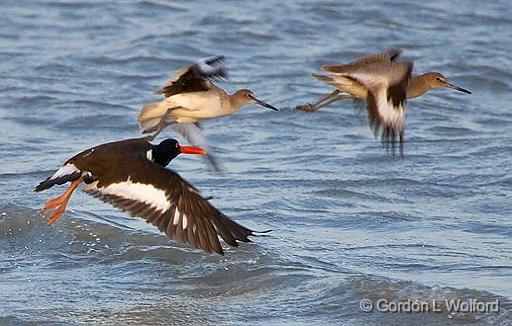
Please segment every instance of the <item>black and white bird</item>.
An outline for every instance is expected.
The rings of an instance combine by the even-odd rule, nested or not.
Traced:
[[[55,209],[47,224],[52,224],[64,214],[68,202],[74,190],[82,183],[86,184],[83,191],[125,211],[132,216],[141,217],[155,226],[169,237],[206,251],[224,254],[218,235],[229,245],[238,246],[237,241],[250,242],[248,236],[254,235],[253,231],[233,221],[218,210],[200,195],[199,191],[176,173],[165,168],[178,154],[207,154],[203,148],[189,146],[182,146],[174,139],[167,139],[156,145],[151,144],[147,138],[137,138],[103,144],[84,151],[67,160],[61,168],[35,188],[37,192],[69,182],[71,186],[60,196],[50,200],[44,205],[43,212]]]
[[[153,133],[153,138],[169,125],[177,132],[187,139],[191,144],[204,148],[208,148],[205,138],[199,125],[200,121],[234,114],[244,106],[250,104],[257,104],[272,110],[279,111],[275,107],[256,98],[252,91],[245,89],[240,90],[230,95],[213,83],[213,79],[227,77],[227,70],[222,55],[200,60],[196,63],[185,67],[180,70],[160,88],[155,92],[166,97],[160,101],[144,105],[137,118],[143,133]],[[218,170],[219,168],[213,156],[208,154],[207,157],[214,168]]]

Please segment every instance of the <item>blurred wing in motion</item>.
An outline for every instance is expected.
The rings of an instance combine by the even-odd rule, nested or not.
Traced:
[[[326,72],[335,74],[340,73],[345,73],[353,69],[358,69],[365,66],[372,64],[381,62],[385,62],[389,63],[397,61],[404,49],[392,49],[376,54],[363,57],[359,59],[353,61],[347,64],[335,65],[325,65],[320,68]]]
[[[211,89],[213,85],[210,79],[221,78],[227,78],[227,67],[223,62],[224,56],[218,56],[199,60],[198,62],[182,69],[154,93],[159,94],[163,94],[166,98],[181,93],[198,92],[207,91]]]
[[[411,74],[413,64],[409,62],[401,62],[397,63],[379,63],[367,66],[367,69],[360,69],[345,75],[368,87],[367,108],[370,127],[376,137],[380,139],[383,145],[387,150],[391,149],[393,156],[395,153],[395,145],[397,140],[399,140],[399,147],[401,156],[403,156],[403,140],[405,130],[407,87]]]
[[[172,129],[184,137],[190,144],[203,148],[207,150],[206,158],[213,169],[218,172],[222,171],[222,168],[213,155],[207,143],[199,123],[177,123],[171,124]]]

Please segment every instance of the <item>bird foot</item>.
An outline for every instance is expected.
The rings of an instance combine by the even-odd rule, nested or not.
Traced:
[[[54,209],[56,207],[60,206],[64,200],[64,194],[60,196],[49,200],[46,202],[44,207],[42,210],[43,213],[48,210]]]
[[[317,110],[317,109],[316,105],[310,103],[306,103],[308,104],[296,106],[295,109],[299,111],[308,112],[313,112]]]
[[[48,225],[52,224],[56,221],[64,214],[69,198],[67,198],[66,194],[65,194],[58,197],[52,199],[48,201],[47,202],[42,210],[42,213],[45,214],[46,212],[55,208],[54,212],[52,214],[48,219]]]
[[[48,220],[47,224],[50,225],[52,224],[56,221],[64,214],[67,204],[66,202],[66,204],[59,206],[48,219]]]
[[[60,196],[47,201],[42,211],[44,215],[47,211],[56,208],[52,215],[48,219],[48,225],[52,224],[56,221],[63,215],[65,211],[70,198],[73,192],[79,184],[83,181],[83,176],[72,182],[68,189]]]

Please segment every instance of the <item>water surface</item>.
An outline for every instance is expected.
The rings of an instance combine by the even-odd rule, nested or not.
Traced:
[[[2,0],[0,18],[0,152],[2,156],[0,182],[0,324],[236,324],[249,322],[262,325],[290,323],[366,325],[371,324],[443,325],[450,324],[511,324],[512,273],[511,126],[512,57],[510,53],[512,8],[507,1],[484,2],[478,1],[357,1],[352,4],[336,1],[171,2],[159,1],[40,1],[36,3]],[[138,136],[135,114],[143,103],[159,99],[152,92],[178,69],[199,57],[224,54],[230,67],[230,80],[219,84],[231,92],[241,88],[252,88],[257,96],[283,109],[278,113],[250,106],[234,116],[205,122],[205,131],[227,172],[212,174],[198,158],[180,157],[171,166],[195,185],[219,208],[238,222],[258,230],[273,229],[271,234],[235,249],[227,248],[225,256],[209,255],[168,240],[143,221],[134,219],[79,192],[72,198],[67,215],[49,228],[38,212],[45,200],[62,192],[62,187],[38,195],[31,189],[74,153],[103,142]],[[415,61],[414,72],[441,71],[453,82],[473,91],[473,96],[441,89],[409,102],[404,161],[388,157],[369,132],[365,115],[356,113],[351,102],[341,102],[311,114],[286,109],[325,96],[332,89],[310,77],[322,64],[341,62],[392,47],[406,48],[405,55]],[[501,300],[501,312],[485,314],[442,313],[398,314],[360,311],[358,302],[365,298],[395,301],[460,299]]]

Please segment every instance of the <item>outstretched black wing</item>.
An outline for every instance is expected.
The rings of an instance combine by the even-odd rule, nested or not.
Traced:
[[[248,236],[253,235],[253,231],[231,220],[203,198],[195,188],[176,173],[151,162],[140,158],[117,166],[107,173],[98,177],[98,181],[87,186],[84,191],[127,212],[132,216],[141,217],[158,228],[170,238],[187,243],[206,252],[216,252],[223,255],[223,251],[218,236],[231,246],[238,246],[237,241],[249,242]]]

